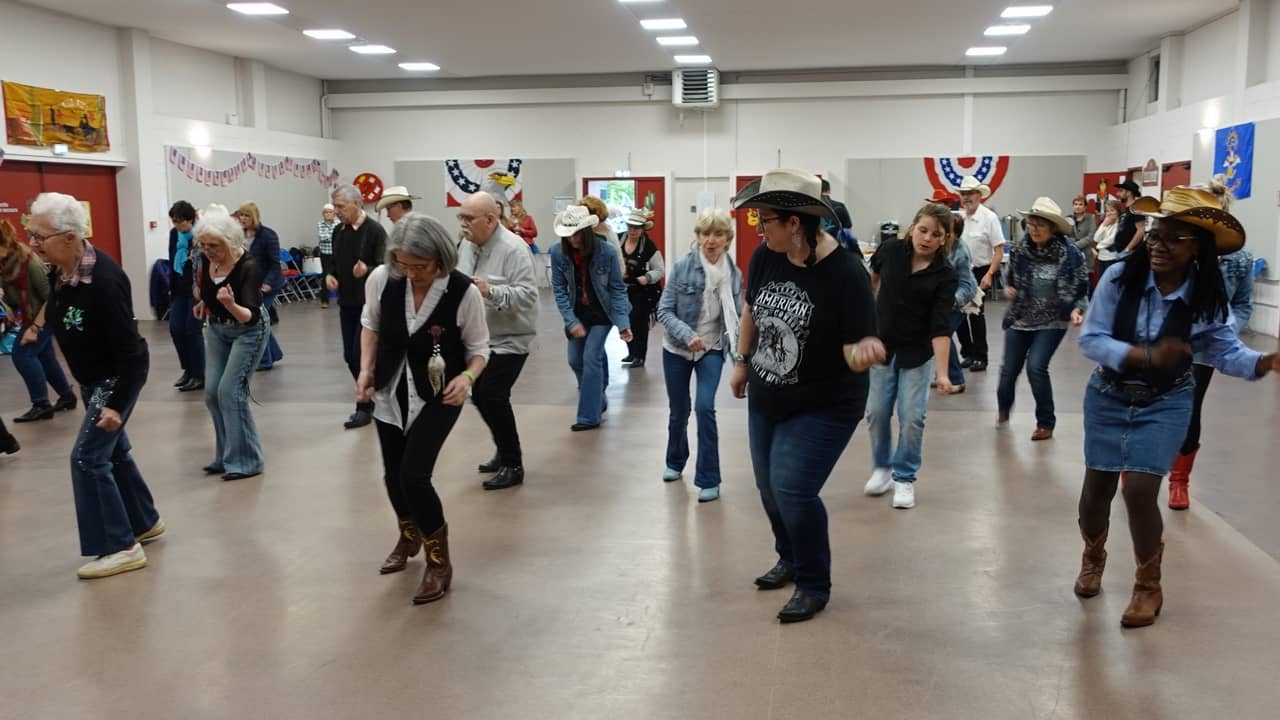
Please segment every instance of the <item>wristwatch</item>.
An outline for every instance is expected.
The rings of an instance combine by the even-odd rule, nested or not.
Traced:
[[[731,357],[735,364],[746,361],[746,358],[742,354],[736,353],[732,353]]]

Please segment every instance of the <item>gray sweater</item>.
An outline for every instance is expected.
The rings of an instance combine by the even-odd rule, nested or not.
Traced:
[[[465,240],[460,244],[458,270],[466,275],[483,278],[491,284],[490,296],[485,299],[486,319],[489,330],[491,351],[496,354],[528,354],[536,336],[539,305],[539,292],[536,286],[532,254],[527,243],[500,224],[483,247]]]

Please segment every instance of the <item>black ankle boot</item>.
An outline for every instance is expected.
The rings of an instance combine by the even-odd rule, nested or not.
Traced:
[[[55,411],[52,405],[46,402],[35,405],[23,415],[14,418],[14,423],[25,423],[54,418]]]
[[[828,601],[807,593],[797,588],[791,598],[778,614],[778,618],[783,624],[807,621],[813,618],[816,614],[824,609]]]
[[[495,473],[502,469],[502,465],[500,457],[496,452],[491,460],[478,466],[478,472],[486,474]]]
[[[77,399],[73,393],[68,393],[61,396],[57,400],[53,405],[54,412],[74,410],[77,406]]]
[[[494,477],[485,481],[482,485],[485,490],[497,490],[509,488],[522,484],[524,479],[524,471],[522,467],[518,466],[512,467],[502,467]]]

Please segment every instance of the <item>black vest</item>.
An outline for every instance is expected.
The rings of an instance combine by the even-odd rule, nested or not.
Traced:
[[[1165,369],[1155,368],[1127,369],[1120,373],[1116,373],[1110,379],[1120,382],[1140,382],[1149,386],[1158,393],[1163,393],[1180,384],[1191,369],[1192,359],[1188,357],[1174,368]],[[1137,345],[1137,319],[1145,289],[1133,290],[1126,288],[1122,293],[1118,303],[1111,334],[1115,339]],[[1189,342],[1193,323],[1193,314],[1190,307],[1180,298],[1173,302],[1156,339],[1170,337]]]
[[[466,370],[466,351],[457,320],[457,313],[465,292],[473,282],[465,275],[454,270],[450,275],[446,291],[424,325],[410,336],[405,310],[405,296],[407,279],[389,279],[380,299],[381,325],[375,370],[375,389],[386,390],[401,362],[407,359],[408,367],[412,372],[421,398],[429,402],[435,398],[428,377],[428,362],[438,352],[446,362],[445,383]]]

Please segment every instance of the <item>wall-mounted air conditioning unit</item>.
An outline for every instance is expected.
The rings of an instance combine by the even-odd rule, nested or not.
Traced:
[[[687,68],[673,71],[673,104],[678,108],[705,110],[717,108],[719,104],[719,71],[712,68]]]

